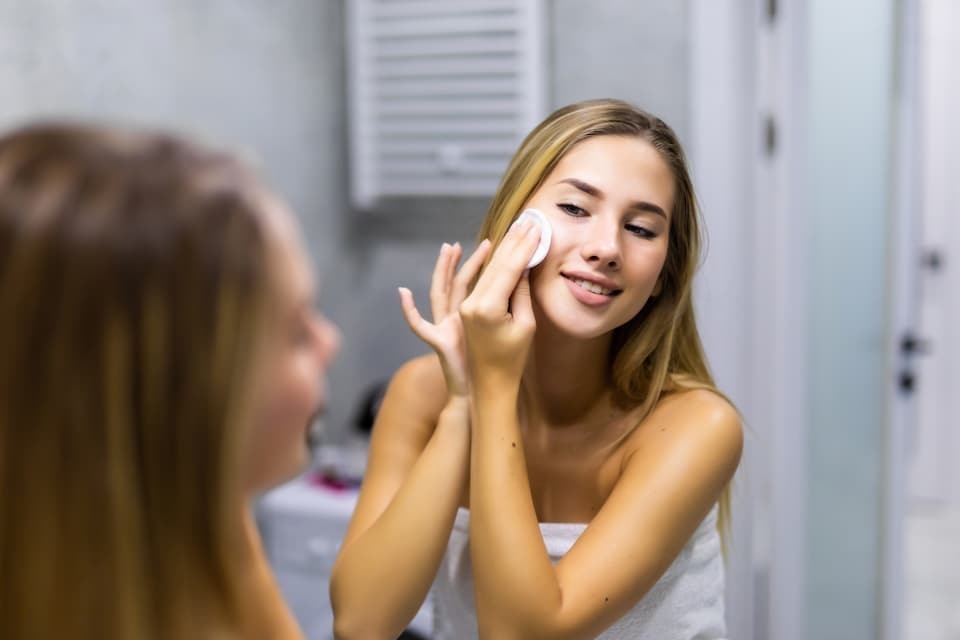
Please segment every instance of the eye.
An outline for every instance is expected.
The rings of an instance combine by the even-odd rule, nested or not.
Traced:
[[[292,343],[296,346],[306,346],[310,344],[312,340],[312,333],[309,328],[303,326],[299,326],[295,328],[291,337]]]
[[[629,232],[639,237],[650,239],[657,237],[656,233],[644,227],[632,224],[627,224],[624,228]]]
[[[587,211],[576,205],[569,203],[561,203],[556,206],[566,213],[574,217],[583,217],[589,214]]]
[[[299,347],[311,346],[314,341],[315,335],[315,326],[311,317],[301,316],[296,319],[292,328],[290,337],[293,345]]]

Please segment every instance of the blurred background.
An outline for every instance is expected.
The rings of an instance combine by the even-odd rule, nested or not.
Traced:
[[[668,120],[687,147],[710,242],[696,294],[701,328],[719,384],[740,405],[748,427],[744,462],[735,482],[733,547],[728,563],[728,615],[731,639],[960,639],[960,403],[960,297],[958,209],[960,205],[960,93],[955,66],[960,57],[960,3],[948,0],[440,0],[0,0],[0,127],[40,117],[80,117],[170,128],[237,150],[256,163],[299,214],[321,282],[320,306],[344,331],[344,347],[331,375],[331,407],[319,429],[315,471],[263,498],[259,519],[282,585],[310,638],[330,638],[326,577],[362,473],[363,442],[382,384],[402,362],[424,350],[402,321],[395,290],[403,284],[422,301],[440,241],[471,243],[509,155],[530,127],[558,106],[591,97],[619,97],[640,105]],[[427,607],[413,629],[428,636]]]

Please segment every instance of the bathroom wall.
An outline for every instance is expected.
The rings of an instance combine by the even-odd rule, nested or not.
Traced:
[[[348,203],[346,79],[344,65],[344,0],[282,0],[266,3],[249,0],[147,0],[133,4],[118,0],[0,0],[0,127],[37,117],[65,116],[113,120],[164,127],[197,134],[217,144],[240,150],[253,159],[299,214],[321,281],[320,306],[344,331],[344,349],[331,374],[331,407],[325,423],[328,440],[341,440],[365,387],[387,377],[406,359],[424,351],[417,339],[407,330],[397,305],[396,286],[409,286],[424,303],[430,273],[439,242],[459,240],[470,245],[488,202],[481,200],[407,200],[373,214],[352,211]],[[604,0],[587,3],[576,0],[546,0],[549,108],[590,97],[615,96],[636,102],[667,119],[684,139],[688,132],[688,3],[671,0]]]
[[[388,376],[401,362],[423,350],[406,329],[396,301],[396,285],[410,286],[423,301],[437,245],[444,240],[471,242],[487,203],[482,201],[408,202],[385,217],[361,215],[349,209],[347,196],[343,0],[288,0],[266,4],[250,0],[213,1],[157,0],[133,4],[112,0],[37,0],[19,2],[3,1],[0,12],[0,126],[34,117],[64,115],[150,124],[190,132],[249,154],[298,212],[321,278],[321,307],[343,328],[344,350],[331,375],[332,401],[326,425],[330,439],[338,439],[350,420],[363,387]],[[687,128],[686,2],[609,0],[588,5],[574,0],[552,0],[547,3],[550,107],[584,98],[608,95],[631,99],[664,116],[683,136]]]
[[[396,286],[402,285],[412,288],[416,299],[426,304],[430,273],[441,241],[460,241],[471,248],[488,202],[484,200],[412,200],[391,204],[377,215],[350,214],[349,250],[355,262],[341,256],[342,265],[352,264],[349,277],[337,277],[337,294],[330,294],[331,313],[344,329],[346,346],[332,383],[334,401],[340,403],[331,410],[330,427],[337,430],[350,419],[351,399],[369,383],[387,377],[403,360],[425,351],[417,339],[406,329],[397,302]],[[669,0],[605,0],[587,3],[577,0],[546,0],[548,80],[548,106],[550,110],[577,100],[596,97],[620,97],[641,105],[666,119],[684,139],[689,129],[688,3]]]

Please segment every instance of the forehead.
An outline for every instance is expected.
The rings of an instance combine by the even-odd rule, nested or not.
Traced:
[[[648,141],[636,136],[606,135],[589,138],[577,144],[563,156],[548,176],[544,185],[549,186],[568,178],[576,178],[598,188],[607,198],[614,199],[645,200],[654,202],[669,212],[672,208],[675,185],[673,173],[661,155]]]
[[[267,193],[264,197],[264,205],[261,209],[268,237],[271,267],[276,281],[275,286],[281,298],[294,302],[311,295],[314,284],[310,262],[302,243],[299,225],[295,216],[284,203],[274,196]]]

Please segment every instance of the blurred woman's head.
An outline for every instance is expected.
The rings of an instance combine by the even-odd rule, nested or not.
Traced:
[[[49,125],[25,128],[0,137],[0,417],[0,613],[6,637],[180,637],[211,625],[226,629],[239,618],[233,562],[240,540],[244,498],[295,473],[306,462],[305,429],[323,401],[322,375],[337,345],[333,328],[312,314],[310,273],[292,216],[249,170],[230,157],[166,136],[79,126]]]

